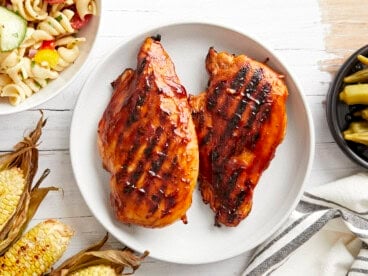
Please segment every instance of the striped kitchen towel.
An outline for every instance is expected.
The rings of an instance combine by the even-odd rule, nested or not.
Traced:
[[[348,232],[358,238],[361,242],[355,243],[358,248],[359,254],[353,259],[349,260],[345,260],[345,265],[340,264],[336,265],[332,268],[326,268],[327,264],[321,265],[320,271],[317,275],[368,275],[368,174],[360,173],[327,184],[312,188],[305,192],[296,208],[285,225],[263,244],[257,248],[248,265],[242,275],[269,275],[285,263],[290,256],[297,251],[299,247],[305,243],[321,230],[328,222],[332,223],[337,220],[340,220],[344,223],[334,223],[342,229],[335,229],[336,233],[341,233]],[[331,258],[326,258],[325,262],[329,259],[336,260],[346,255],[342,255]],[[335,253],[333,254],[339,254],[336,248],[340,248],[335,246]],[[315,252],[318,254],[318,247]]]

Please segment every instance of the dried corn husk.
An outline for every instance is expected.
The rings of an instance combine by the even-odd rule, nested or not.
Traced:
[[[50,276],[64,276],[69,275],[89,267],[104,266],[108,266],[114,269],[117,275],[129,275],[139,268],[141,261],[150,253],[146,250],[141,256],[137,256],[132,250],[128,248],[107,250],[100,250],[106,242],[108,238],[108,234],[107,234],[101,241],[94,245],[86,249],[81,251],[72,257],[68,259],[63,263],[56,269],[51,271]],[[132,270],[127,274],[122,274],[126,268]]]
[[[38,168],[38,153],[37,144],[42,132],[42,128],[46,122],[41,111],[41,117],[37,124],[36,128],[20,142],[15,145],[12,152],[0,155],[0,171],[7,170],[14,168],[18,168],[23,174],[25,181],[25,187],[22,193],[18,204],[14,213],[9,217],[1,228],[0,235],[0,256],[4,254],[9,247],[16,241],[18,240],[39,206],[41,202],[50,190],[58,190],[54,187],[38,188],[44,178],[49,174],[49,169],[45,170],[39,181],[32,187],[33,180]]]

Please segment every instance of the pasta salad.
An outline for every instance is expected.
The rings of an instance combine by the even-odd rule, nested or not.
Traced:
[[[82,28],[96,12],[96,5],[95,0],[0,0],[1,8],[11,11],[25,22],[24,33],[20,32],[15,32],[10,35],[13,39],[19,39],[19,44],[16,48],[9,50],[0,44],[0,99],[5,98],[13,105],[17,105],[47,85],[48,82],[58,77],[60,73],[74,62],[79,55],[79,44],[86,40],[85,38],[76,36],[78,30]]]

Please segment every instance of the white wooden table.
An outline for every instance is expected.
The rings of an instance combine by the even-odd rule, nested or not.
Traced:
[[[48,195],[34,219],[32,225],[46,218],[59,218],[72,226],[77,232],[64,258],[97,241],[104,235],[105,231],[92,215],[83,200],[73,177],[69,153],[69,129],[74,105],[81,88],[89,73],[97,63],[117,45],[134,35],[154,27],[177,21],[201,21],[232,26],[258,39],[276,52],[295,75],[304,91],[314,119],[316,138],[316,152],[313,168],[307,185],[318,185],[356,172],[362,169],[350,161],[338,148],[329,132],[325,117],[324,101],[332,76],[321,69],[321,61],[331,58],[331,54],[326,49],[324,40],[330,24],[322,19],[321,5],[315,0],[296,1],[290,0],[279,1],[265,0],[249,1],[239,0],[235,1],[197,0],[176,1],[164,0],[149,1],[139,0],[132,1],[110,0],[103,0],[102,23],[101,30],[87,66],[75,81],[57,97],[41,106],[48,120],[41,139],[39,174],[46,168],[51,168],[51,173],[43,185],[54,185],[63,188],[65,194],[53,192]],[[239,275],[245,266],[250,253],[246,252],[240,256],[217,263],[193,266],[166,263],[148,258],[135,275]],[[9,151],[14,143],[21,139],[25,129],[30,130],[39,118],[39,112],[35,109],[16,114],[0,117],[0,151]],[[108,242],[114,246],[119,246],[118,242],[112,238]]]

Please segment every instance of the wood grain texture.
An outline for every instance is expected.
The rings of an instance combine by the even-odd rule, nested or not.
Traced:
[[[31,225],[47,218],[59,218],[73,227],[77,231],[70,247],[63,258],[64,259],[82,248],[99,240],[105,233],[104,229],[93,216],[84,202],[73,176],[69,153],[69,130],[75,102],[91,70],[119,44],[127,41],[132,37],[152,28],[178,21],[202,21],[232,27],[255,37],[275,52],[296,78],[305,96],[314,120],[316,136],[316,154],[311,174],[306,185],[319,185],[362,170],[347,158],[339,149],[333,140],[326,123],[324,102],[331,78],[330,72],[334,72],[345,56],[364,44],[367,31],[366,25],[368,0],[345,1],[341,0],[307,0],[303,1],[283,0],[279,1],[265,0],[252,1],[246,0],[235,0],[225,4],[218,0],[209,0],[197,1],[193,0],[181,1],[160,0],[154,1],[139,0],[133,1],[103,0],[103,5],[101,29],[93,51],[84,70],[61,94],[39,107],[44,109],[48,122],[42,137],[39,174],[46,168],[51,168],[51,173],[42,186],[54,185],[63,188],[64,196],[58,192],[51,193],[42,204]],[[246,265],[251,252],[246,252],[238,257],[212,264],[191,266],[168,263],[148,258],[136,275],[239,275]],[[6,116],[0,116],[0,151],[10,150],[13,144],[21,139],[22,135],[33,127],[39,117],[37,109]],[[112,237],[109,244],[117,247],[124,246]],[[90,91],[92,97],[97,91]],[[297,275],[303,274],[298,270]]]
[[[368,0],[357,0],[353,1],[335,0],[319,0],[322,18],[322,22],[325,26],[326,30],[325,42],[326,50],[326,54],[332,54],[325,59],[321,61],[320,65],[323,70],[333,73],[337,71],[344,60],[356,50],[368,43],[367,35],[368,31]]]

